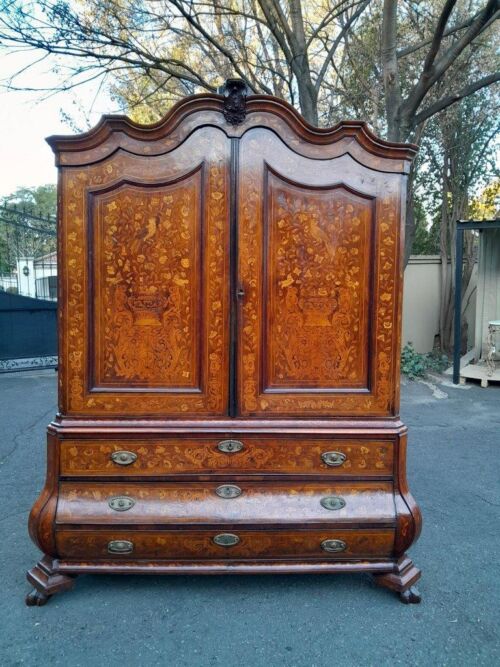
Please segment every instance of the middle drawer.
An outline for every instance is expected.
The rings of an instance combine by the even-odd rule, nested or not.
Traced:
[[[393,525],[395,521],[395,509],[392,483],[378,482],[299,483],[277,482],[270,484],[253,482],[223,483],[189,483],[185,482],[157,483],[95,482],[89,483],[61,482],[56,519],[58,525],[82,524],[91,525],[198,525],[260,525],[353,523],[357,525],[377,523]]]
[[[108,477],[131,476],[135,477],[213,475],[222,474],[301,475],[321,475],[329,477],[387,477],[393,475],[393,444],[392,440],[333,437],[281,437],[237,436],[229,438],[174,438],[162,440],[113,439],[91,440],[63,440],[60,444],[60,475],[70,477],[92,477],[98,475]]]

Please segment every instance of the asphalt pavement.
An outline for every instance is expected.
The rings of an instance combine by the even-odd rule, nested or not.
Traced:
[[[73,591],[54,596],[44,608],[27,608],[23,600],[30,588],[24,574],[40,556],[27,534],[27,515],[45,479],[45,428],[56,412],[56,372],[36,371],[0,375],[0,550],[2,567],[0,609],[0,666],[28,665],[134,667],[163,665],[171,667],[238,666],[338,667],[399,665],[458,666],[499,665],[500,537],[499,525],[500,489],[500,386],[457,388],[441,384],[406,383],[402,388],[402,416],[409,427],[408,477],[413,494],[422,508],[424,523],[422,537],[409,553],[424,574],[418,586],[423,598],[420,605],[402,605],[392,592],[374,587],[367,575],[304,575],[217,577],[80,576]]]

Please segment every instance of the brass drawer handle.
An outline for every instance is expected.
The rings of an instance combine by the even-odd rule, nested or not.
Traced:
[[[321,548],[325,551],[333,553],[341,552],[346,550],[347,545],[344,541],[336,539],[326,539],[321,544]]]
[[[111,454],[111,460],[115,463],[119,465],[125,466],[129,465],[133,463],[137,460],[137,455],[133,452],[123,450],[121,451],[116,451]]]
[[[323,508],[327,510],[339,510],[345,507],[346,503],[343,497],[337,496],[328,496],[321,499],[320,502]]]
[[[243,450],[244,446],[242,442],[238,440],[228,439],[229,440],[224,440],[218,443],[217,448],[220,452],[229,454],[239,452]]]
[[[135,501],[131,497],[125,496],[118,496],[109,499],[108,503],[109,507],[113,510],[123,512],[121,511],[126,511],[130,509],[135,505]]]
[[[240,538],[237,535],[228,533],[222,533],[217,535],[213,537],[213,542],[219,546],[228,547],[235,546],[240,542]]]
[[[332,467],[336,467],[340,466],[345,462],[347,457],[344,453],[337,451],[328,451],[321,454],[321,458],[324,463],[328,466]]]
[[[108,543],[108,552],[115,554],[125,554],[132,553],[134,547],[133,542],[126,540],[113,540]]]
[[[228,485],[222,485],[216,488],[215,492],[220,498],[227,499],[233,499],[239,497],[242,493],[241,488],[236,485],[226,484]]]

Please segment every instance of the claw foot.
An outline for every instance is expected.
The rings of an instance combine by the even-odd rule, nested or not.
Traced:
[[[46,604],[51,596],[43,593],[36,589],[34,589],[26,596],[25,601],[27,606],[42,606]]]
[[[68,590],[74,586],[74,576],[57,572],[57,561],[49,556],[44,556],[40,562],[35,567],[28,571],[27,576],[28,582],[33,586],[33,590],[26,596],[25,601],[28,606],[41,606],[45,605],[51,596],[61,591]]]
[[[421,602],[421,596],[418,590],[414,585],[408,589],[404,591],[400,592],[400,600],[405,604],[417,604]]]

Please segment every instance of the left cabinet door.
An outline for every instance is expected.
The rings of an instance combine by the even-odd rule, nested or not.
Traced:
[[[213,127],[201,127],[176,147],[161,155],[137,155],[120,150],[105,159],[83,167],[62,167],[60,183],[61,193],[60,248],[61,259],[60,334],[61,409],[63,414],[140,416],[149,415],[175,416],[226,415],[228,403],[229,297],[229,183],[230,143],[225,134]]]

